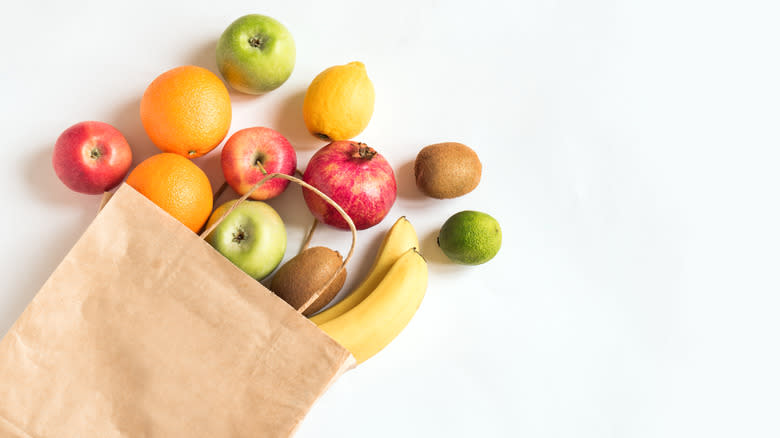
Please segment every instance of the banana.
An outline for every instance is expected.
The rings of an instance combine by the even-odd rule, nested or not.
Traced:
[[[406,217],[402,215],[385,235],[374,262],[367,276],[357,288],[339,302],[327,309],[311,317],[310,320],[316,324],[321,325],[345,313],[360,303],[374,290],[393,264],[403,253],[412,248],[419,248],[418,237],[413,227]]]
[[[387,346],[406,326],[420,306],[427,287],[428,273],[426,261],[414,248],[405,252],[391,267],[376,288],[364,300],[342,315],[322,324],[318,327],[325,332],[353,354],[358,364],[363,362]]]

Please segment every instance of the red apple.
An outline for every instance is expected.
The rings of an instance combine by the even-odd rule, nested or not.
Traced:
[[[297,159],[295,151],[287,139],[277,131],[264,127],[252,127],[235,132],[228,140],[222,149],[221,160],[223,172],[227,183],[238,193],[242,195],[265,176],[263,169],[268,173],[281,173],[293,175],[297,165]],[[280,178],[275,178],[266,182],[251,194],[250,198],[257,200],[268,200],[282,193],[288,185],[290,181]]]
[[[65,130],[56,141],[52,158],[53,167],[60,180],[68,187],[77,192],[88,194],[100,194],[117,186],[124,178],[132,164],[132,151],[124,136],[114,127],[106,123],[94,121],[84,121],[76,124]]]
[[[317,151],[311,159],[302,179],[327,195],[346,211],[358,229],[365,229],[377,224],[387,215],[396,198],[397,186],[392,168],[383,156],[379,154],[372,148],[363,143],[348,141],[335,141]],[[349,229],[347,223],[335,209],[311,191],[303,189],[303,195],[308,207],[312,213],[319,221],[343,229]]]

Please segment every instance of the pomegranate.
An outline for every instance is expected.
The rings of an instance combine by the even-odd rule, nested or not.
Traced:
[[[396,199],[397,186],[392,168],[384,157],[366,144],[352,141],[335,141],[325,146],[316,152],[309,162],[302,179],[327,195],[343,208],[353,221],[357,229],[366,229],[379,223],[388,213]],[[322,222],[338,228],[349,229],[346,222],[335,209],[311,191],[304,188],[303,193],[307,206],[315,217]]]

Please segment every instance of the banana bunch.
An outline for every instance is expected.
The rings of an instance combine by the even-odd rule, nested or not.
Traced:
[[[374,263],[367,276],[355,290],[337,304],[310,318],[314,323],[353,354],[358,363],[362,363],[385,347],[404,329],[415,313],[421,303],[427,287],[427,265],[424,259],[417,251],[419,244],[416,232],[405,217],[400,217],[384,238]]]

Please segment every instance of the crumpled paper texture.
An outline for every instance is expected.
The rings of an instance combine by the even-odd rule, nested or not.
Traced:
[[[123,184],[91,224],[0,343],[0,437],[290,437],[314,402],[354,361],[350,353],[256,281],[242,272],[204,241],[130,187]]]

